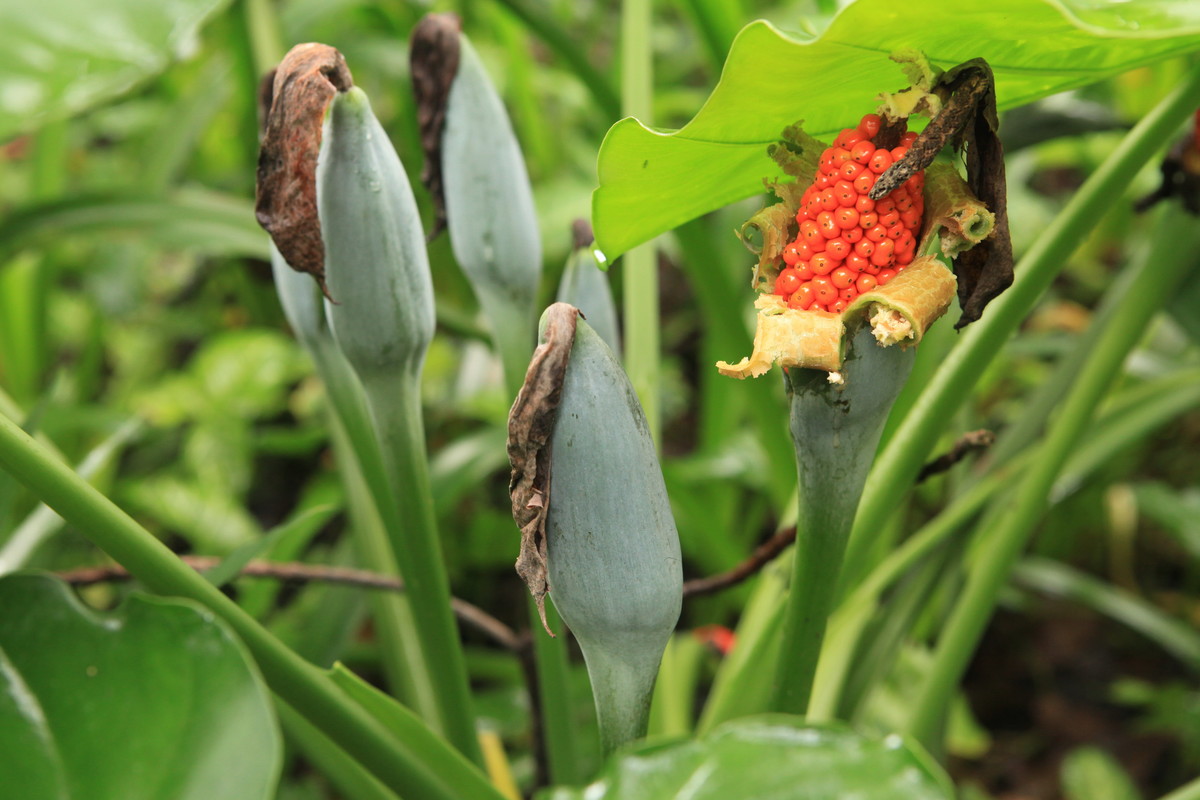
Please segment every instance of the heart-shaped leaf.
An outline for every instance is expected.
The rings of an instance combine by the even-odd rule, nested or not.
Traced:
[[[4,762],[1,796],[17,798],[56,798],[60,800],[263,800],[272,796],[280,767],[280,738],[264,684],[239,643],[210,613],[184,601],[133,595],[115,614],[100,614],[84,607],[65,584],[46,576],[19,574],[0,578],[0,760]]]
[[[803,118],[805,131],[825,141],[875,108],[877,93],[903,88],[908,82],[888,54],[907,48],[919,49],[943,70],[979,56],[986,59],[994,71],[999,109],[1011,108],[1169,57],[1200,50],[1200,4],[1136,0],[1110,5],[1078,0],[993,0],[983,3],[949,5],[939,0],[860,0],[844,8],[818,38],[788,35],[764,20],[748,24],[735,39],[717,87],[693,120],[677,131],[651,130],[630,117],[612,126],[599,152],[599,184],[592,201],[597,244],[610,258],[702,214],[762,191],[762,179],[782,176],[765,151],[785,127]]]

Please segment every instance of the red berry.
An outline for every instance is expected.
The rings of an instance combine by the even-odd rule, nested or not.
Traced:
[[[840,267],[831,273],[830,278],[834,286],[840,289],[844,289],[853,285],[855,278],[855,273],[845,267]]]
[[[831,239],[835,238],[840,234],[841,230],[833,213],[826,211],[818,215],[816,222],[821,235],[827,239]]]
[[[870,171],[877,175],[881,174],[887,170],[892,164],[893,160],[889,152],[883,149],[878,149],[870,159],[867,166]]]
[[[888,269],[881,269],[877,277],[878,285],[882,286],[886,284],[895,277],[896,273],[894,270]]]
[[[847,257],[845,261],[845,266],[850,269],[856,272],[864,272],[869,266],[869,260],[856,253]]]
[[[900,142],[901,146],[907,147],[911,147],[912,143],[918,138],[918,134],[913,131],[908,131],[901,136]]]
[[[866,168],[864,165],[855,161],[848,161],[842,165],[837,175],[844,180],[851,181],[863,173]]]
[[[866,230],[865,235],[866,239],[867,239],[878,244],[887,239],[887,228],[880,224],[878,224]]]
[[[847,301],[839,299],[829,305],[829,310],[830,312],[839,314],[845,311],[848,305]]]
[[[823,253],[817,253],[809,262],[809,266],[813,273],[818,276],[828,275],[835,268],[835,261]]]
[[[853,185],[856,191],[863,195],[867,194],[873,186],[876,178],[875,174],[869,171],[865,171],[853,180]]]
[[[843,230],[842,237],[845,241],[851,245],[861,240],[863,235],[862,228],[860,227],[853,227]]]
[[[853,184],[848,181],[839,181],[833,188],[834,195],[838,201],[839,207],[853,207],[855,204],[859,195],[855,190]]]
[[[828,277],[818,277],[813,279],[810,283],[814,292],[816,302],[826,305],[837,298],[837,291]]]
[[[858,126],[858,130],[863,133],[866,138],[873,138],[879,132],[881,124],[881,118],[875,114],[868,114],[863,116]]]
[[[856,162],[863,165],[867,165],[870,161],[876,150],[874,144],[868,141],[860,141],[851,148],[849,152],[852,159]]]
[[[794,266],[802,259],[797,244],[794,242],[783,249],[782,258],[785,264],[790,267]]]
[[[825,253],[829,258],[835,261],[843,261],[852,251],[852,244],[847,242],[844,236],[827,241]]]
[[[791,296],[788,301],[788,307],[795,309],[806,310],[811,307],[814,301],[814,292],[811,284],[805,283],[800,286]]]
[[[867,239],[863,239],[856,243],[854,247],[854,253],[865,259],[869,259],[875,253],[875,243]]]
[[[796,291],[803,282],[798,275],[796,270],[788,268],[780,272],[775,282],[775,293],[786,298]]]
[[[855,285],[857,290],[861,293],[865,293],[870,291],[876,287],[877,283],[876,278],[868,274],[858,275]]]
[[[860,213],[859,223],[859,227],[863,229],[869,229],[878,224],[878,214],[874,212]]]
[[[856,201],[855,209],[861,214],[875,210],[875,201],[865,194],[861,194]]]

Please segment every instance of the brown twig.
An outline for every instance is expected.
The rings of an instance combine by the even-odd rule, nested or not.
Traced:
[[[778,532],[758,547],[750,557],[728,571],[707,577],[688,580],[683,583],[683,594],[684,598],[711,594],[736,585],[752,576],[781,553],[795,539],[796,531],[794,526]]]
[[[297,582],[320,582],[352,586],[357,588],[388,591],[404,591],[404,583],[398,578],[364,570],[342,567],[291,562],[275,562],[252,560],[245,565],[239,573],[242,577],[265,578]],[[456,617],[462,622],[481,632],[506,649],[517,652],[528,646],[528,638],[517,633],[502,622],[476,606],[458,598],[451,598],[451,604]],[[132,577],[127,570],[119,565],[81,568],[59,573],[60,578],[76,587],[105,582],[128,580]],[[221,562],[221,558],[201,556],[181,556],[182,560],[194,569],[202,572],[217,567]]]
[[[947,452],[926,464],[919,473],[916,479],[916,483],[920,483],[932,476],[948,470],[971,453],[988,448],[995,441],[995,433],[985,429],[968,432],[959,437]]]

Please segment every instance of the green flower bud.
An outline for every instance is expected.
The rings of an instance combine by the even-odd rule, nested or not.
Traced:
[[[418,375],[434,331],[435,317],[431,277],[420,218],[407,175],[386,134],[372,112],[366,95],[356,86],[336,96],[331,103],[317,168],[317,201],[325,248],[325,275],[331,299],[325,307],[336,342],[361,377],[401,371]]]
[[[663,652],[678,620],[683,595],[680,546],[661,471],[643,411],[624,371],[610,349],[587,323],[580,319],[562,385],[561,398],[551,439],[550,500],[546,527],[548,579],[554,604],[580,643],[591,677],[603,741],[607,750],[645,734],[652,689]]]

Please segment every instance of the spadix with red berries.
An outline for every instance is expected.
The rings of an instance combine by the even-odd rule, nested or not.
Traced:
[[[924,208],[924,172],[918,172],[878,202],[867,196],[879,176],[904,155],[917,134],[905,132],[896,148],[877,147],[874,141],[880,130],[880,116],[868,113],[855,128],[844,129],[821,156],[818,173],[801,198],[796,218],[798,233],[781,255],[785,265],[776,278],[772,289],[792,309],[843,313],[860,294],[886,284],[913,261],[919,239]]]

